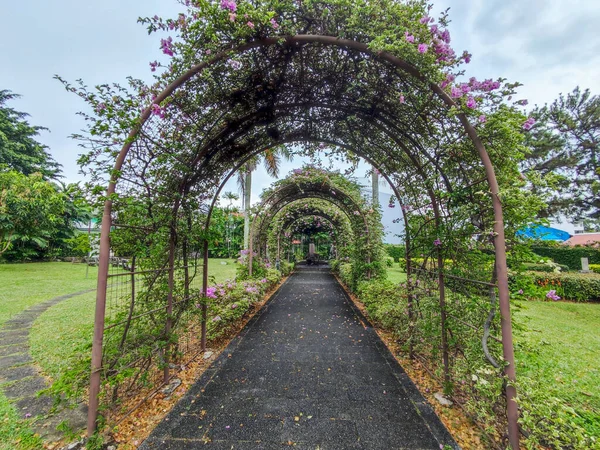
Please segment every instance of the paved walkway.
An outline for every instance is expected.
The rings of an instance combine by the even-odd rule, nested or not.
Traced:
[[[37,370],[29,352],[29,335],[31,327],[37,318],[49,308],[66,299],[92,291],[92,289],[61,296],[33,306],[15,316],[6,322],[0,329],[0,388],[8,399],[12,402],[22,418],[30,418],[32,428],[43,437],[50,441],[59,439],[64,436],[55,428],[58,424],[64,421],[75,430],[82,428],[86,422],[87,407],[81,405],[75,409],[62,410],[51,416],[47,416],[52,408],[54,402],[53,398],[47,395],[38,396],[37,392],[48,387],[45,379]]]
[[[256,317],[251,321],[143,444],[141,449],[192,449],[196,448],[235,449],[377,449],[440,449],[440,444],[458,448],[439,419],[328,270],[308,267],[295,272]]]

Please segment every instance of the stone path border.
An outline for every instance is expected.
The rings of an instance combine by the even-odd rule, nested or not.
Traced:
[[[74,409],[63,410],[48,416],[53,404],[53,399],[46,395],[37,396],[38,392],[48,387],[45,378],[37,371],[30,353],[29,340],[30,331],[33,324],[46,310],[64,300],[91,292],[96,289],[90,289],[60,296],[35,305],[16,315],[5,323],[0,329],[0,387],[5,395],[14,406],[22,418],[31,418],[31,426],[33,430],[44,438],[51,441],[60,439],[63,435],[55,429],[61,422],[66,421],[73,430],[78,430],[84,427],[86,422],[87,408],[83,404]]]

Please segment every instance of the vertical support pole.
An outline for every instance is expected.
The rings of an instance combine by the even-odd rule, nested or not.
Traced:
[[[95,313],[91,365],[90,385],[89,392],[89,404],[87,426],[87,436],[91,437],[96,430],[99,405],[99,396],[101,380],[102,362],[102,352],[105,318],[107,289],[110,249],[111,208],[112,206],[110,200],[107,200],[104,205],[103,217],[101,228],[99,259]]]
[[[440,314],[441,339],[443,363],[444,367],[444,377],[445,389],[448,389],[450,385],[450,375],[448,349],[447,335],[445,293],[444,275],[443,273],[444,263],[440,245],[438,245],[436,249],[437,257],[438,279]],[[441,218],[438,204],[435,196],[432,190],[429,190],[435,217],[436,231],[440,230],[441,222]]]
[[[253,239],[252,224],[250,224],[250,228],[248,244],[248,264],[249,264],[248,268],[249,278],[252,278],[253,270]]]
[[[170,375],[169,363],[170,357],[170,337],[172,326],[172,313],[173,301],[174,279],[174,274],[175,266],[174,262],[175,258],[175,229],[173,224],[170,234],[169,256],[168,291],[166,313],[167,314],[165,328],[165,334],[167,341],[164,351],[164,362],[165,366],[163,370],[163,383],[168,383]]]
[[[413,302],[414,298],[413,294],[412,273],[412,262],[408,219],[404,210],[403,215],[405,226],[405,256],[406,264],[407,286],[407,304],[409,323],[409,358],[414,360],[414,326],[415,328],[414,319],[415,321],[413,306]]]
[[[495,264],[497,272],[498,282],[499,303],[501,316],[501,329],[502,335],[503,357],[505,364],[505,374],[509,380],[506,389],[508,431],[509,443],[513,450],[520,449],[518,422],[518,406],[516,400],[516,373],[510,309],[510,297],[508,283],[508,272],[506,260],[506,242],[505,237],[502,206],[499,187],[491,159],[472,125],[464,114],[459,114],[458,117],[475,146],[479,154],[484,167],[491,195],[494,214],[494,232]],[[446,95],[441,91],[442,96]],[[450,104],[453,102],[449,99]]]
[[[204,240],[203,259],[203,277],[202,294],[201,319],[201,350],[206,352],[207,336],[207,298],[206,296],[208,284],[208,240]]]

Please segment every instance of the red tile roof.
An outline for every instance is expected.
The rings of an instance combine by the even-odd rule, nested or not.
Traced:
[[[585,233],[581,234],[574,234],[571,238],[564,242],[564,244],[572,246],[579,245],[588,245],[592,244],[595,246],[600,246],[600,233]]]

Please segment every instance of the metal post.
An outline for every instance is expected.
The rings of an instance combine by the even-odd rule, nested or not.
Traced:
[[[109,236],[111,225],[111,202],[106,200],[104,207],[101,230],[96,301],[91,366],[90,384],[89,393],[89,404],[87,426],[87,436],[90,437],[95,433],[97,423],[99,404],[99,396],[101,380],[102,362],[102,352],[105,318],[105,312],[110,251],[110,240]]]
[[[165,326],[165,333],[167,341],[163,354],[165,367],[164,368],[163,380],[165,384],[169,382],[170,372],[169,365],[170,335],[172,327],[172,313],[173,301],[174,279],[175,242],[175,229],[172,227],[171,232],[169,248],[169,263],[168,286],[167,304],[166,313],[167,314]]]
[[[207,298],[206,296],[208,284],[208,249],[209,245],[208,240],[204,240],[203,259],[203,279],[202,294],[201,317],[201,350],[206,352],[207,336]]]

